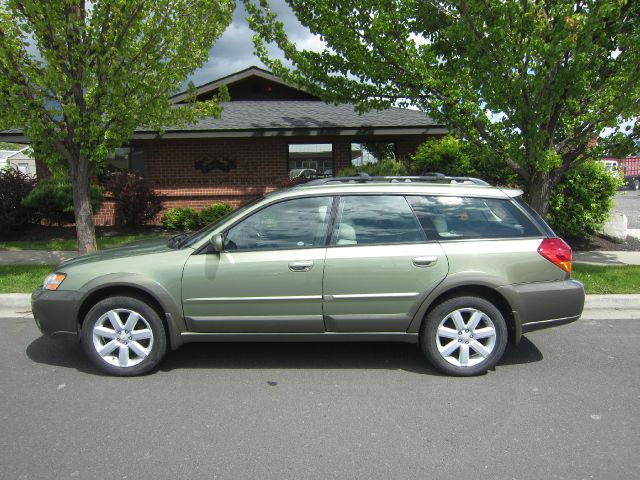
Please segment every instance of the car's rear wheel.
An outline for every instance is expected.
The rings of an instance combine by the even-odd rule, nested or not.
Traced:
[[[82,327],[81,339],[84,350],[92,362],[102,370],[110,374],[120,376],[134,376],[147,373],[157,367],[166,352],[166,336],[164,326],[157,312],[149,305],[138,298],[125,296],[113,296],[102,300],[92,307],[85,317]]]
[[[461,296],[448,299],[435,306],[428,314],[423,323],[420,337],[421,347],[429,362],[439,370],[450,375],[463,376],[479,375],[494,367],[503,355],[507,341],[507,330],[504,318],[499,309],[486,299],[474,296]]]

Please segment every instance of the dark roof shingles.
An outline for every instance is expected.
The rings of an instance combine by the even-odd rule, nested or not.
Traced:
[[[420,111],[398,108],[367,112],[361,115],[356,112],[353,105],[346,104],[336,105],[313,101],[232,101],[224,104],[221,118],[206,117],[192,126],[181,128],[167,127],[167,131],[228,130],[297,129],[396,127],[402,128],[411,127],[426,128],[440,125]]]

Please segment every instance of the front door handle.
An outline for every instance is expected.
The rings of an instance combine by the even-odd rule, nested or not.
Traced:
[[[427,267],[435,265],[437,263],[438,257],[436,256],[424,256],[420,257],[414,257],[412,260],[413,264],[418,267]]]
[[[313,266],[313,261],[296,261],[289,263],[289,269],[294,272],[306,272],[310,270]]]

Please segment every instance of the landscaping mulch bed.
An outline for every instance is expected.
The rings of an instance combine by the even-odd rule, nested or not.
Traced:
[[[578,251],[640,251],[640,239],[634,237],[628,236],[625,242],[621,244],[613,242],[601,237],[594,236],[587,240],[583,239],[566,239],[573,250]]]

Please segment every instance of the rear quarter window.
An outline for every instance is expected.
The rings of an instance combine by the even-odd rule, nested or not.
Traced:
[[[427,235],[428,239],[449,240],[538,237],[542,236],[541,232],[523,212],[508,199],[481,198],[449,196],[408,196],[407,198]]]

